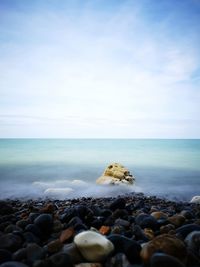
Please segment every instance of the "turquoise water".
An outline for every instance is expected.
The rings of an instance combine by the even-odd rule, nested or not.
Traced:
[[[141,191],[147,194],[154,194],[177,199],[188,200],[195,195],[200,195],[200,140],[162,140],[124,139],[0,139],[0,198],[21,197],[38,197],[50,194],[57,194],[56,197],[65,196],[69,197],[88,196],[99,196],[103,195],[108,196],[114,194],[133,191]],[[126,166],[136,178],[136,182],[135,186],[127,189],[119,187],[106,189],[95,185],[95,181],[101,174],[107,165],[113,162],[118,162]]]

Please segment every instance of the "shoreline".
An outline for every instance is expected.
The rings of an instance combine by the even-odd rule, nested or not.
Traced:
[[[68,266],[87,267],[142,266],[147,266],[156,267],[163,263],[180,267],[189,267],[200,266],[200,256],[196,239],[200,240],[200,204],[178,201],[173,201],[154,196],[147,196],[142,193],[132,193],[113,197],[101,197],[97,198],[89,197],[76,198],[63,200],[47,199],[30,200],[10,199],[0,201],[0,262],[2,267],[7,263],[11,262],[9,266],[14,267],[22,267],[21,263],[24,263],[23,267],[29,266],[34,267],[45,267],[50,266],[61,267]],[[102,245],[98,244],[98,233],[105,238],[107,242],[111,242],[114,248],[111,253],[106,254],[106,249],[104,244],[102,249],[105,254],[102,258],[94,260],[88,260],[88,256],[84,254],[80,244],[76,245],[74,240],[82,233],[88,234],[88,242],[91,243],[90,236],[91,232],[97,234],[96,243],[89,246],[87,250],[90,254],[95,255],[100,249]],[[82,265],[87,262],[89,265]],[[195,240],[194,235],[198,236]]]

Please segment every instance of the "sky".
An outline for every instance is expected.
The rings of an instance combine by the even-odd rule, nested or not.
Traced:
[[[200,138],[200,0],[83,0],[35,0],[31,1],[23,0],[0,0],[0,138]]]

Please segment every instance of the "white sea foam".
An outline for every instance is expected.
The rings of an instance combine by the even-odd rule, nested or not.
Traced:
[[[95,183],[84,182],[86,181],[80,180],[75,179],[71,181],[67,180],[58,180],[54,182],[45,182],[36,181],[38,182],[33,182],[33,187],[42,189],[43,190],[43,194],[44,196],[53,197],[59,199],[67,198],[86,197],[104,197],[115,196],[127,193],[136,192],[141,192],[141,188],[134,185],[128,185],[124,184],[118,185],[98,185],[94,182]]]

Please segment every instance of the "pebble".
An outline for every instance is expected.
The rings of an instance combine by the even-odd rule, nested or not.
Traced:
[[[135,241],[131,239],[125,237],[121,235],[113,234],[114,235],[110,235],[108,238],[113,244],[115,249],[115,253],[124,253],[129,261],[131,262],[129,263],[140,263],[140,256],[141,246]]]
[[[29,266],[20,262],[14,261],[8,261],[0,265],[0,267],[27,267]]]
[[[61,243],[62,242],[63,243],[68,241],[73,238],[75,232],[73,227],[70,227],[62,231],[59,239]]]
[[[166,201],[152,196],[146,197],[142,194],[131,194],[126,196],[115,198],[83,198],[60,201],[56,200],[28,200],[25,202],[17,200],[8,200],[3,203],[8,207],[8,211],[0,209],[0,266],[8,263],[15,267],[26,264],[30,267],[64,267],[79,266],[83,267],[87,266],[122,267],[142,267],[142,264],[147,264],[148,267],[166,267],[164,266],[176,267],[185,266],[184,260],[187,254],[187,267],[195,267],[200,266],[199,244],[200,234],[200,205],[193,203]],[[80,249],[74,241],[79,235],[89,233],[96,234],[94,238],[89,237],[89,247],[88,245],[84,256]],[[109,247],[105,250],[104,243]]]
[[[163,213],[165,212],[158,211],[154,211],[156,212],[152,212],[151,215],[152,216],[157,220],[162,219],[167,219],[168,218],[167,214]]]
[[[77,247],[74,243],[69,243],[71,244],[65,244],[62,249],[62,253],[63,252],[69,255],[71,258],[74,264],[78,263],[83,262],[85,261],[83,257]]]
[[[85,231],[75,236],[74,241],[74,242],[78,248],[85,259],[89,261],[97,262],[102,260],[106,258],[114,249],[112,242],[110,242],[107,238],[100,234],[92,231]]]
[[[29,264],[33,264],[34,261],[39,260],[44,258],[45,254],[45,252],[43,248],[42,248],[38,245],[34,243],[30,244],[29,243],[26,249],[27,261]]]
[[[158,228],[158,224],[156,220],[153,216],[146,214],[142,213],[144,214],[140,214],[136,217],[135,222],[138,225],[142,228],[144,229],[145,228],[151,228],[152,230],[156,230]]]
[[[34,221],[34,225],[36,225],[41,231],[43,235],[49,234],[53,226],[53,220],[52,215],[48,214],[42,214],[38,216]]]
[[[57,240],[54,240],[48,243],[44,248],[51,254],[59,252],[63,246],[63,245],[59,239],[55,239]]]
[[[100,233],[104,235],[108,235],[110,233],[111,229],[111,227],[102,225],[100,229],[99,230]]]
[[[109,208],[111,209],[109,210],[115,211],[117,209],[124,209],[126,205],[125,199],[123,198],[118,198],[111,203]]]
[[[6,249],[12,252],[13,252],[20,248],[22,243],[22,238],[21,240],[20,236],[10,233],[9,234],[5,234],[1,236],[0,237],[0,249]]]
[[[150,262],[150,261],[152,254],[156,252],[157,251],[161,251],[165,253],[175,257],[179,259],[180,261],[184,261],[187,255],[187,251],[184,242],[177,238],[173,236],[167,234],[163,234],[161,235],[156,237],[151,241],[150,241],[143,246],[142,248],[141,255],[142,259],[145,264]]]
[[[185,239],[185,243],[187,244],[188,248],[189,248],[194,252],[200,257],[200,231],[194,231],[190,233],[190,235],[189,233]]]
[[[150,263],[151,265],[149,266],[154,267],[185,267],[185,265],[176,258],[172,256],[162,253],[155,253],[151,258]]]
[[[0,264],[4,262],[9,261],[12,259],[12,253],[4,249],[0,249]]]
[[[194,231],[200,231],[200,225],[194,224],[186,224],[188,225],[184,225],[176,229],[176,232],[177,236],[183,238],[181,239],[185,239],[186,236],[190,233]]]
[[[168,218],[168,220],[169,222],[177,227],[179,227],[184,224],[185,220],[185,217],[182,215],[175,215],[173,216]]]

